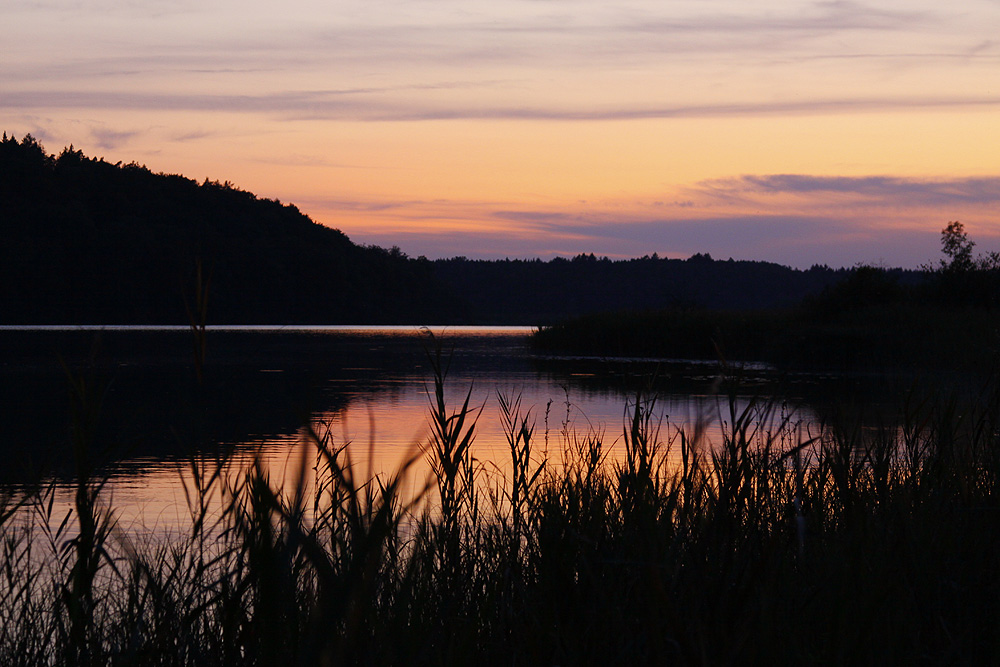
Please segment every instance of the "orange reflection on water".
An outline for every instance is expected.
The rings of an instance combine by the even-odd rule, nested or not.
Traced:
[[[401,474],[398,496],[405,503],[424,494],[421,508],[436,502],[429,417],[430,405],[427,387],[408,387],[387,397],[358,402],[349,408],[315,415],[310,430],[237,446],[228,461],[225,476],[227,489],[235,488],[258,461],[267,472],[272,488],[283,490],[288,498],[298,490],[308,503],[315,491],[317,478],[327,472],[315,442],[321,440],[327,452],[336,453],[337,464],[347,470],[355,489],[378,477],[384,484]],[[535,388],[526,388],[521,396],[521,414],[533,428],[530,468],[535,471],[544,461],[548,471],[557,474],[569,458],[579,457],[578,447],[591,435],[601,442],[608,466],[618,465],[625,459],[624,431],[633,406],[616,397],[563,396],[560,402]],[[651,424],[667,467],[677,464],[680,454],[675,439],[682,428],[690,438],[697,430],[701,446],[709,449],[720,444],[729,425],[728,406],[715,396],[667,396],[653,404]],[[473,390],[470,402],[475,434],[470,451],[478,489],[499,498],[510,483],[512,468],[510,445],[502,424],[496,390]],[[191,476],[176,467],[150,473],[145,481],[146,497],[131,514],[149,524],[184,525],[184,496],[178,490],[181,474]],[[783,416],[761,406],[758,416],[762,436],[766,436],[780,425]],[[455,386],[448,393],[450,410],[458,411],[468,391]],[[738,412],[750,405],[749,399],[736,399]],[[133,503],[140,495],[120,499]]]
[[[429,447],[431,436],[429,423],[431,386],[409,385],[390,393],[354,400],[348,408],[314,414],[311,426],[293,433],[234,444],[222,457],[207,452],[186,460],[134,460],[122,463],[110,476],[99,503],[113,510],[117,526],[116,535],[139,545],[188,536],[200,502],[208,508],[209,525],[241,491],[241,486],[257,465],[266,473],[271,487],[289,502],[298,493],[304,508],[313,505],[318,482],[329,472],[315,444],[318,438],[349,474],[352,486],[359,490],[376,477],[385,485],[404,469],[396,494],[403,505],[420,498],[411,509],[415,514],[435,505],[437,498]],[[530,469],[535,470],[545,461],[546,472],[558,475],[569,457],[579,457],[578,447],[591,437],[602,443],[606,464],[612,467],[624,462],[626,420],[635,406],[616,393],[553,395],[551,386],[537,384],[520,387],[473,387],[470,397],[475,436],[470,451],[478,490],[485,498],[502,499],[511,482],[512,464],[508,437],[503,428],[497,391],[521,398],[521,414],[533,428]],[[731,421],[730,407],[723,396],[667,395],[653,403],[651,425],[668,471],[680,458],[677,434],[682,428],[689,437],[699,432],[699,445],[707,450],[720,444]],[[735,410],[757,410],[755,418],[763,438],[779,429],[785,416],[762,404],[756,409],[747,398],[736,398]],[[56,490],[54,522],[60,521],[73,508],[73,486],[67,485]],[[460,409],[470,385],[457,382],[445,391],[450,412]],[[209,480],[218,467],[219,475],[201,502],[195,472]],[[787,439],[797,438],[793,428],[802,421],[793,420],[785,426]]]

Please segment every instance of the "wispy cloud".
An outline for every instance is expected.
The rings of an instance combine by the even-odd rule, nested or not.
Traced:
[[[702,182],[698,186],[702,193],[726,199],[741,198],[750,195],[776,196],[785,194],[802,195],[854,195],[854,201],[898,207],[966,205],[1000,205],[1000,176],[944,179],[925,179],[878,176],[854,177],[783,174],[779,175],[750,175],[732,179],[715,179]]]
[[[196,130],[188,132],[171,134],[169,137],[170,142],[183,143],[200,141],[217,135],[219,132],[212,130]]]
[[[140,133],[136,131],[118,131],[106,128],[95,128],[90,129],[90,133],[95,143],[99,148],[111,150],[119,147],[125,144],[133,137]]]
[[[717,35],[744,40],[751,38],[762,39],[805,37],[814,38],[818,35],[856,31],[898,31],[927,25],[936,19],[935,14],[924,11],[880,9],[866,4],[839,0],[811,3],[788,3],[780,11],[760,11],[748,4],[741,13],[704,13],[680,19],[660,17],[620,25],[620,31],[627,34],[646,33],[657,35],[695,34],[701,36]]]
[[[0,106],[12,109],[64,108],[198,111],[275,114],[294,119],[398,122],[447,120],[618,121],[681,118],[712,118],[878,112],[920,109],[973,108],[991,108],[1000,106],[1000,95],[962,96],[917,96],[814,99],[779,102],[736,102],[700,105],[660,106],[610,106],[584,109],[540,106],[480,106],[452,105],[440,106],[425,100],[410,102],[369,98],[371,91],[359,90],[325,91],[298,91],[240,95],[182,94],[103,91],[55,91],[11,90],[6,92]]]
[[[416,201],[387,201],[340,199],[324,197],[322,198],[308,197],[301,200],[301,203],[322,208],[334,212],[349,212],[353,213],[360,212],[367,213],[389,211],[411,211],[426,205],[426,202]]]
[[[350,48],[356,53],[378,52],[380,59],[407,56],[425,61],[448,61],[459,55],[478,63],[499,60],[506,62],[565,62],[568,56],[576,63],[596,64],[600,59],[612,56],[628,60],[658,54],[707,54],[716,56],[766,47],[771,52],[823,36],[859,32],[896,32],[942,25],[941,14],[924,11],[882,9],[860,3],[837,1],[775,5],[765,9],[752,5],[730,5],[726,11],[704,11],[711,6],[706,3],[695,12],[651,2],[600,3],[577,2],[571,8],[555,6],[545,12],[535,3],[519,3],[531,10],[513,11],[474,10],[458,14],[463,20],[443,20],[434,24],[390,21],[347,27],[330,26],[317,30],[314,38],[324,48],[337,53]]]
[[[894,9],[843,0],[767,4],[703,3],[694,8],[649,1],[548,3],[526,1],[450,3],[442,0],[400,5],[295,2],[280,13],[264,2],[202,4],[184,1],[144,10],[141,2],[105,0],[102,11],[124,13],[109,23],[94,8],[74,2],[14,3],[17,14],[49,27],[51,48],[38,48],[9,22],[0,32],[15,56],[0,62],[0,108],[123,109],[279,114],[296,119],[382,121],[472,119],[611,120],[720,117],[997,106],[1000,97],[989,89],[880,91],[871,85],[887,59],[927,62],[950,58],[976,58],[986,67],[1000,57],[1000,47],[988,29],[970,30],[960,13],[948,7]],[[852,58],[850,77],[842,73],[837,93],[819,97],[815,91],[777,95],[767,82],[749,86],[747,73],[819,60]],[[613,82],[619,74],[647,82],[627,90],[625,84],[611,96],[601,83],[587,91],[586,82],[599,73]],[[90,30],[81,30],[65,16],[79,17]],[[239,29],[219,30],[223,19],[239,25]],[[711,91],[734,89],[724,102]],[[865,60],[879,71],[866,74]],[[668,96],[657,82],[673,86]],[[290,90],[289,81],[306,83]],[[446,90],[465,92],[438,96]]]

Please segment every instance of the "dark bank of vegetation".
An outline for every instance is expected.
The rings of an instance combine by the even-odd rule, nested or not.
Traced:
[[[1000,351],[1000,257],[995,253],[973,256],[973,245],[960,222],[950,222],[942,232],[943,259],[936,265],[927,265],[920,274],[863,265],[847,271],[842,279],[790,307],[775,309],[730,310],[689,307],[605,312],[567,320],[539,331],[533,340],[541,351],[584,355],[714,359],[733,361],[767,361],[786,369],[873,370],[927,369],[932,370],[982,370],[992,368]]]
[[[697,254],[685,260],[661,258],[655,255],[625,260],[613,260],[588,254],[569,259],[537,260],[471,260],[459,257],[434,262],[435,272],[460,307],[461,316],[469,323],[516,323],[534,325],[552,324],[572,317],[604,313],[613,310],[663,308],[709,308],[721,310],[769,309],[790,306],[844,278],[849,272],[818,265],[804,271],[768,262],[727,260],[715,260],[706,254]],[[912,273],[906,273],[906,281],[916,278]]]
[[[309,434],[318,456],[303,455],[296,483],[282,487],[258,462],[230,475],[227,454],[190,456],[185,474],[190,524],[177,535],[150,534],[121,525],[94,465],[94,388],[74,377],[73,458],[76,464],[72,519],[61,523],[52,486],[6,496],[0,509],[0,662],[9,665],[251,665],[780,664],[992,664],[1000,653],[1000,529],[1000,402],[995,385],[967,395],[915,395],[883,429],[834,422],[805,432],[770,403],[729,404],[720,441],[708,440],[703,422],[680,428],[658,422],[656,403],[639,397],[629,405],[621,433],[573,432],[541,433],[515,396],[502,395],[496,416],[445,403],[443,360],[432,356],[436,372],[429,417],[433,436],[395,475],[368,480],[350,461],[351,449],[324,431]],[[499,419],[510,444],[509,468],[489,469],[471,455],[477,419]],[[401,491],[417,457],[426,456],[434,468],[422,504]]]
[[[587,255],[548,261],[409,258],[398,249],[356,246],[341,232],[315,223],[291,205],[256,197],[227,183],[197,182],[178,175],[157,174],[138,164],[112,164],[69,147],[52,156],[28,134],[19,141],[5,135],[0,144],[0,234],[0,320],[5,324],[187,324],[200,292],[208,297],[210,323],[425,324],[550,324],[566,318],[618,308],[642,309],[692,305],[725,309],[772,308],[792,305],[845,277],[846,272],[819,265],[805,272],[766,262],[718,260],[699,254],[685,260],[648,257],[618,261]]]

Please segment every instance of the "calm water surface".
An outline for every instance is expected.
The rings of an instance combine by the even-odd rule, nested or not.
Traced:
[[[473,450],[486,478],[503,472],[509,454],[499,418],[498,392],[520,397],[522,410],[535,425],[535,452],[557,462],[566,444],[594,432],[602,434],[612,457],[618,456],[626,411],[643,387],[658,397],[654,406],[665,442],[677,429],[706,423],[708,440],[717,442],[731,410],[711,363],[542,358],[528,349],[529,328],[435,327],[433,340],[417,327],[212,327],[206,333],[203,369],[197,368],[192,334],[187,327],[1,327],[4,354],[0,362],[5,458],[19,471],[27,461],[57,477],[71,478],[68,447],[74,400],[95,416],[91,453],[110,477],[105,492],[126,528],[160,529],[187,524],[187,513],[182,480],[189,458],[232,447],[236,467],[246,467],[258,455],[276,478],[296,479],[303,459],[310,464],[314,455],[303,436],[306,425],[345,446],[359,475],[390,472],[427,442],[429,405],[433,387],[429,355],[439,348],[448,370],[446,387],[450,406],[456,410],[471,391],[471,404],[479,414]],[[818,418],[793,392],[766,416],[764,428],[774,428],[783,416],[805,429]],[[734,406],[746,410],[753,396],[773,394],[776,385],[765,369],[749,365]],[[409,482],[416,489],[430,473],[425,464],[415,466]],[[71,380],[84,389],[82,401],[72,398]],[[67,490],[58,498],[68,509],[71,499]]]

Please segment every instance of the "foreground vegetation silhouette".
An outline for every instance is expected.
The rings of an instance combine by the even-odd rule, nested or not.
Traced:
[[[240,470],[225,452],[189,456],[182,473],[190,520],[180,533],[166,534],[120,525],[95,460],[101,444],[91,438],[99,415],[92,385],[73,377],[73,457],[76,462],[72,508],[62,519],[55,486],[6,491],[0,522],[0,662],[11,665],[534,664],[983,664],[997,659],[1000,551],[1000,396],[994,383],[965,395],[912,394],[894,424],[875,429],[835,422],[807,430],[772,402],[755,400],[740,410],[734,396],[720,404],[721,441],[708,441],[706,420],[680,429],[659,419],[655,400],[639,395],[625,406],[621,433],[561,431],[536,435],[536,417],[512,395],[501,395],[499,415],[484,415],[467,399],[455,406],[445,400],[447,357],[432,355],[431,439],[411,452],[395,474],[371,476],[351,461],[352,448],[324,429],[308,430],[296,474],[282,485],[258,458]],[[473,456],[477,420],[499,418],[509,443],[510,464],[490,469]],[[430,463],[430,478],[407,483],[421,459]]]

